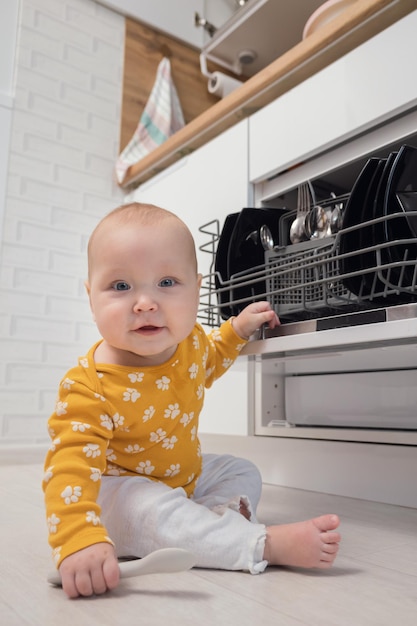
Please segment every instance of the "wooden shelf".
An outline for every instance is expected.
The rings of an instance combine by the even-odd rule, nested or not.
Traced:
[[[151,153],[129,168],[123,181],[120,186],[125,189],[136,187],[203,145],[241,120],[249,116],[274,100],[284,93],[333,62],[417,8],[417,0],[360,0],[324,27],[298,44],[248,80],[240,87],[193,120]]]

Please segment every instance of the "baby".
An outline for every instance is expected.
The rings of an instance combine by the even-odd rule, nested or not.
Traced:
[[[228,370],[251,335],[265,323],[272,329],[280,322],[267,302],[254,303],[207,335],[196,321],[201,277],[198,273],[194,241],[186,225],[176,215],[155,206],[133,203],[116,208],[99,223],[89,240],[87,290],[94,319],[102,337],[61,381],[57,403],[48,425],[52,443],[45,462],[44,487],[50,543],[65,593],[71,598],[103,593],[119,585],[118,557],[129,556],[143,557],[156,549],[176,546],[194,552],[198,567],[261,572],[270,564],[314,568],[329,568],[336,557],[340,536],[336,529],[340,521],[336,515],[324,515],[307,521],[266,527],[256,521],[255,514],[261,492],[261,475],[251,462],[228,455],[202,454],[198,437],[198,420],[204,401],[204,390]]]

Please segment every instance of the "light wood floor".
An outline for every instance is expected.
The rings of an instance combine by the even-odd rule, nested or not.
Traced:
[[[296,521],[325,512],[335,512],[341,515],[343,540],[336,567],[326,572],[271,568],[257,577],[246,573],[195,569],[184,573],[146,576],[124,580],[116,591],[100,598],[68,600],[60,589],[50,587],[45,581],[46,572],[51,568],[40,486],[42,471],[40,465],[0,466],[0,529],[0,623],[9,626],[92,626],[96,625],[187,626],[252,626],[257,624],[287,626],[415,626],[417,622],[417,510],[265,485],[264,493],[258,513],[264,523]]]

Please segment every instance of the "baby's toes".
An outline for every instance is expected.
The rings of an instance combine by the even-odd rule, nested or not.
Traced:
[[[337,532],[327,532],[321,534],[322,541],[327,544],[338,544],[341,540],[341,535]]]

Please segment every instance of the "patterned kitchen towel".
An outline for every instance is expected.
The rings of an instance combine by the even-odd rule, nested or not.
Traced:
[[[120,155],[116,164],[116,176],[119,183],[123,182],[126,172],[131,165],[137,162],[161,144],[170,136],[185,125],[184,117],[176,88],[172,80],[170,59],[164,57],[158,67],[155,82],[144,110],[132,139]]]

